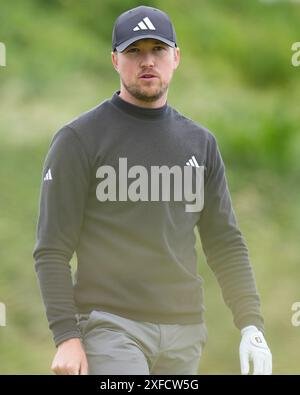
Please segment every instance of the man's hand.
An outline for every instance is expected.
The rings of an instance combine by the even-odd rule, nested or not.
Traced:
[[[83,347],[79,338],[71,338],[59,344],[56,354],[54,358],[51,366],[51,370],[56,374],[61,375],[83,375],[88,374],[88,364],[86,356]]]
[[[241,330],[242,337],[239,350],[240,354],[241,373],[245,375],[249,373],[249,360],[253,362],[253,375],[268,375],[272,374],[272,355],[269,349],[262,332],[258,330],[255,326],[247,326]]]

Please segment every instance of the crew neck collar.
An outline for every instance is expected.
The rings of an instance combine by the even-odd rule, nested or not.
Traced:
[[[134,117],[147,120],[157,120],[165,118],[170,112],[170,108],[167,101],[162,107],[156,108],[151,108],[141,107],[128,102],[123,99],[119,96],[120,92],[118,89],[113,95],[111,99],[111,103],[119,109],[124,112]]]

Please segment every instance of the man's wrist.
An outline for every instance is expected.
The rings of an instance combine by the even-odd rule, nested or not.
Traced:
[[[76,339],[81,340],[81,335],[78,333],[72,332],[62,335],[59,339],[55,339],[55,344],[56,348],[60,346],[63,343],[67,341],[72,339]]]
[[[259,330],[256,326],[252,325],[249,325],[241,329],[241,335],[244,335],[246,332],[253,331],[251,332],[255,331],[259,331]]]
[[[77,337],[73,337],[75,338],[70,338],[65,340],[58,344],[57,348],[58,348],[64,345],[69,344],[77,345],[80,344],[81,346],[81,339]]]

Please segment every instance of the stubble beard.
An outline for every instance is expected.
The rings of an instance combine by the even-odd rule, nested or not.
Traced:
[[[122,83],[124,87],[135,99],[146,102],[152,102],[156,101],[162,97],[166,92],[168,88],[168,84],[164,84],[160,81],[159,85],[155,92],[156,93],[153,93],[147,92],[147,88],[143,88],[139,86],[138,87],[138,84],[127,85],[122,79]]]

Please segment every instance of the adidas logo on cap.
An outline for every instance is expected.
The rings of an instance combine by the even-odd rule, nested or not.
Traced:
[[[140,22],[139,22],[137,26],[133,28],[133,31],[144,30],[148,30],[148,29],[152,30],[156,30],[154,26],[148,17],[146,17]]]

